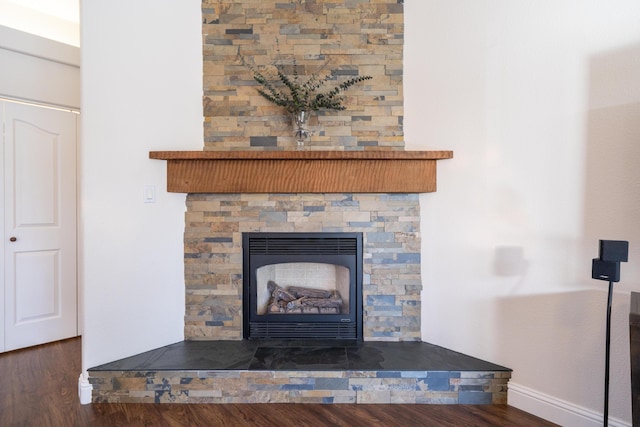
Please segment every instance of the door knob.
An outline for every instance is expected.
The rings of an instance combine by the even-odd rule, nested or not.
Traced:
[[[16,242],[17,240],[17,238],[13,236],[11,237],[10,237],[9,241],[12,242]]]

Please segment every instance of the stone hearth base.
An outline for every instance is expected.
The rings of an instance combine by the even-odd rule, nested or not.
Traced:
[[[510,369],[425,343],[415,342],[393,343],[369,342],[346,345],[342,343],[332,346],[313,344],[238,341],[198,342],[186,341],[90,369],[89,380],[93,387],[92,402],[151,403],[385,403],[445,404],[507,404],[507,383],[512,374]]]
[[[330,372],[324,371],[306,372],[284,371],[195,371],[165,372],[129,371],[125,372],[102,372],[91,376],[94,387],[93,402],[130,403],[345,403],[370,404],[375,403],[398,404],[402,403],[431,404],[506,404],[508,374],[501,372],[464,372],[340,371]]]

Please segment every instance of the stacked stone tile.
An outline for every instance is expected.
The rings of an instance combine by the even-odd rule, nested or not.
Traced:
[[[456,372],[411,371],[260,371],[224,370],[220,371],[132,371],[120,372],[108,371],[91,373],[91,383],[93,387],[93,402],[130,403],[308,403],[329,404],[333,403],[386,404],[402,403],[409,404],[507,404],[507,385],[511,372],[454,371]]]
[[[242,339],[242,232],[362,232],[364,249],[363,282],[363,332],[365,340],[396,341],[420,340],[421,293],[420,260],[419,208],[418,195],[413,194],[189,194],[187,200],[185,243],[185,271],[186,295],[185,338],[191,340]]]
[[[258,150],[289,149],[295,146],[289,118],[283,108],[273,105],[258,94],[251,72],[240,59],[259,67],[271,66],[275,63],[290,64],[295,57],[301,76],[330,73],[335,79],[330,84],[338,83],[356,75],[370,75],[374,78],[351,88],[345,93],[345,111],[321,111],[312,118],[311,127],[314,133],[307,146],[313,149],[350,150],[379,149],[404,149],[402,125],[403,115],[402,65],[403,49],[403,2],[399,0],[206,0],[202,2],[203,20],[204,94],[204,128],[205,150],[254,149]]]

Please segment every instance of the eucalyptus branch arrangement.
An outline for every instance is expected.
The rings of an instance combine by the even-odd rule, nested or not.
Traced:
[[[291,114],[303,111],[316,111],[320,109],[337,110],[344,110],[347,108],[343,105],[344,99],[340,94],[360,82],[372,79],[372,76],[356,76],[338,84],[326,91],[325,86],[336,77],[330,74],[322,76],[316,73],[308,77],[299,76],[297,62],[293,59],[293,76],[286,75],[284,64],[275,64],[276,75],[269,77],[262,72],[251,66],[248,67],[253,73],[253,79],[262,86],[256,91],[266,99],[276,105],[283,107]]]

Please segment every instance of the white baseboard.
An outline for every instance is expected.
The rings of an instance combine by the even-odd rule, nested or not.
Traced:
[[[89,382],[85,372],[79,375],[78,384],[78,393],[81,405],[87,404],[91,403],[92,397],[92,386]]]
[[[508,387],[508,404],[512,406],[562,426],[581,427],[599,427],[603,425],[603,414],[554,397],[515,383],[510,381]],[[614,427],[631,427],[631,424],[619,419],[613,418],[609,415],[609,426]]]

